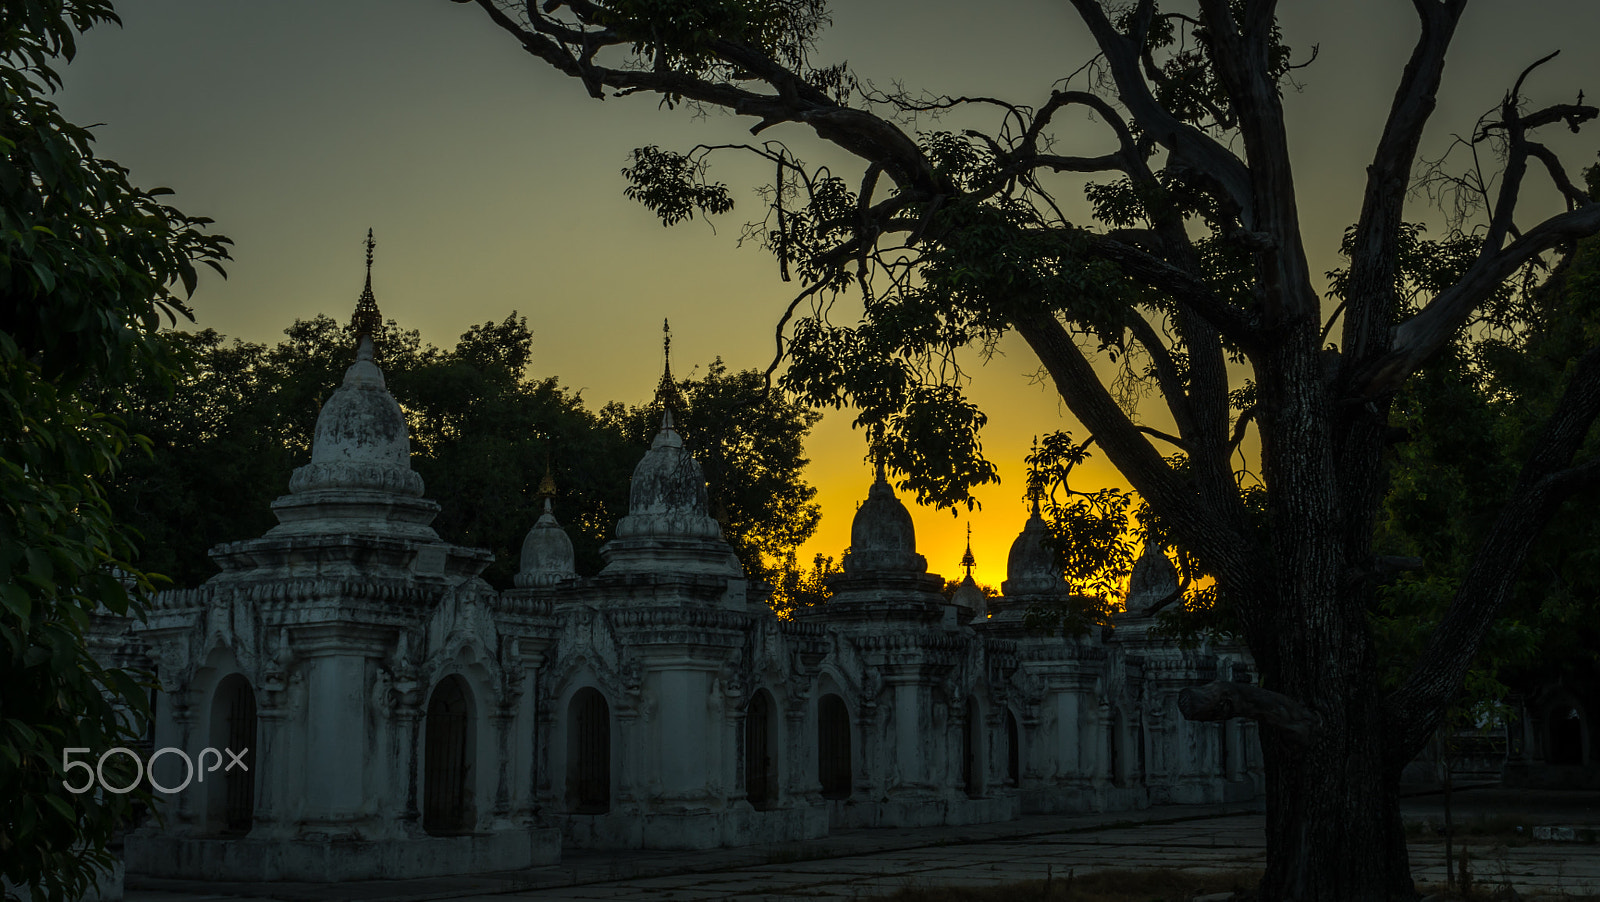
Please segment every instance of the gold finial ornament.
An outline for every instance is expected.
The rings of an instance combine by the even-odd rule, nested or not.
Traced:
[[[553,479],[550,456],[547,451],[546,460],[546,466],[544,474],[537,488],[537,497],[547,500],[554,496],[556,492],[556,486]]]
[[[663,323],[664,370],[654,398],[664,409],[666,413],[681,413],[684,407],[684,401],[672,376],[670,368],[670,353],[671,337],[669,321],[664,318]]]
[[[1038,468],[1039,445],[1037,436],[1033,438],[1032,453],[1028,458],[1027,485],[1027,498],[1031,503],[1032,517],[1040,517],[1040,509],[1043,492],[1043,487]]]
[[[967,539],[965,552],[959,564],[964,567],[966,572],[966,576],[970,579],[973,568],[976,566],[976,561],[971,548],[971,526],[969,521],[966,526]]]
[[[356,346],[360,349],[362,337],[369,337],[375,345],[382,330],[383,321],[372,292],[371,275],[375,244],[370,227],[365,241],[366,257],[366,278],[364,287],[351,318],[350,328],[353,333]]]

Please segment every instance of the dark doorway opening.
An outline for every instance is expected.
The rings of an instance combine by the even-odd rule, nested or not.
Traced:
[[[568,801],[570,810],[579,814],[601,814],[610,811],[610,773],[611,753],[609,707],[601,692],[591,687],[585,687],[574,694],[569,705],[568,738],[568,770],[569,778]]]
[[[470,832],[475,820],[471,787],[473,772],[472,715],[470,693],[463,677],[451,675],[442,680],[435,688],[428,706],[425,719],[423,825],[425,832],[435,835],[451,835]]]
[[[851,795],[852,781],[849,713],[841,697],[828,693],[820,699],[818,710],[818,766],[823,798],[846,799]]]
[[[776,777],[772,748],[772,705],[769,694],[764,690],[758,690],[752,698],[745,712],[745,772],[747,801],[758,810],[769,808],[775,801]]]

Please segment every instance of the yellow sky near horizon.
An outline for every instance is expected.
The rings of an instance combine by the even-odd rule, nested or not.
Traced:
[[[276,0],[272,3],[196,3],[191,0],[129,0],[118,7],[125,27],[96,29],[82,41],[57,102],[74,122],[97,123],[98,151],[130,168],[136,184],[172,186],[182,210],[211,217],[236,243],[227,281],[204,277],[195,301],[197,325],[250,341],[271,342],[298,316],[347,316],[361,287],[365,230],[377,233],[374,289],[384,314],[444,346],[470,326],[521,311],[535,332],[535,376],[556,376],[592,404],[646,401],[659,378],[661,318],[673,321],[675,370],[722,358],[734,369],[764,368],[772,356],[775,321],[798,286],[780,281],[770,257],[738,242],[743,222],[760,216],[749,187],[771,177],[764,167],[728,159],[714,173],[736,189],[736,210],[714,221],[666,229],[622,194],[621,168],[631,147],[749,140],[747,120],[661,109],[647,97],[591,101],[576,83],[526,55],[474,6],[435,0]],[[1297,49],[1319,44],[1318,62],[1298,74],[1303,89],[1286,97],[1307,243],[1316,272],[1334,267],[1339,234],[1357,213],[1364,169],[1416,29],[1410,4],[1399,0],[1283,4],[1285,39]],[[1004,96],[1035,104],[1089,56],[1089,45],[1066,4],[1026,0],[975,10],[952,0],[835,2],[835,26],[817,48],[821,60],[847,59],[866,78],[944,92]],[[1538,102],[1569,101],[1580,87],[1596,97],[1600,64],[1587,48],[1600,28],[1600,2],[1489,0],[1476,5],[1461,29],[1423,153],[1435,157],[1501,96],[1525,64],[1565,44],[1567,51],[1529,82]],[[983,509],[970,515],[914,509],[920,549],[934,572],[956,576],[970,518],[979,580],[999,587],[1007,550],[1025,518],[1022,459],[1034,435],[1057,429],[1081,430],[1037,376],[1037,360],[1010,337],[968,388],[989,416],[983,446],[1003,480],[977,493]],[[836,555],[847,545],[850,519],[872,478],[848,412],[827,414],[806,446],[825,518],[803,555]],[[1593,161],[1600,129],[1582,138],[1550,134],[1573,170]],[[847,170],[850,160],[782,127],[761,137],[793,139],[802,156]],[[1085,120],[1062,137],[1087,151],[1106,146],[1096,123]],[[1099,459],[1084,474],[1086,484],[1123,484]],[[1426,198],[1415,198],[1408,217],[1432,220]]]

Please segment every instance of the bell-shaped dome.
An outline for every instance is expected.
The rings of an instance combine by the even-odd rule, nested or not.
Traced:
[[[544,512],[527,534],[522,546],[519,571],[515,578],[515,585],[523,588],[548,587],[576,577],[573,546],[569,537],[553,515],[548,496],[544,504]]]
[[[1026,522],[1022,531],[1012,544],[1007,559],[1007,579],[1002,586],[1003,595],[1009,596],[1061,593],[1066,588],[1063,575],[1056,563],[1054,553],[1047,543],[1049,533],[1047,525],[1040,514],[1036,500],[1030,517]]]
[[[314,432],[310,463],[295,469],[289,483],[290,493],[276,500],[271,507],[280,523],[267,533],[268,538],[339,535],[378,537],[438,544],[438,535],[429,525],[440,509],[436,503],[422,498],[424,480],[410,468],[408,431],[404,414],[386,386],[383,374],[374,361],[374,341],[383,323],[371,289],[372,238],[368,232],[368,278],[350,322],[356,337],[356,360],[346,371],[342,383],[321,407]]]
[[[1127,609],[1130,614],[1142,615],[1147,609],[1171,596],[1179,590],[1180,582],[1176,569],[1158,544],[1147,542],[1131,573],[1127,604]]]
[[[927,568],[925,558],[916,552],[913,520],[909,512],[888,482],[881,463],[873,484],[864,503],[858,508],[852,524],[850,549],[842,564],[844,572],[851,575],[877,572],[924,573]]]
[[[951,604],[957,608],[959,613],[958,620],[962,623],[970,622],[974,618],[987,612],[988,600],[969,572],[952,595]]]
[[[423,495],[423,481],[409,466],[409,440],[404,414],[386,387],[382,372],[373,361],[373,339],[364,335],[361,339],[357,359],[347,370],[342,384],[322,406],[314,433],[311,464],[296,469],[290,480],[290,490],[295,494],[328,489],[381,491],[415,497]]]
[[[673,424],[671,409],[664,411],[662,425],[649,450],[636,467],[631,481],[629,511],[618,523],[615,534],[618,539],[649,538],[680,538],[721,539],[721,527],[708,513],[708,497],[706,483],[701,467],[688,451]]]

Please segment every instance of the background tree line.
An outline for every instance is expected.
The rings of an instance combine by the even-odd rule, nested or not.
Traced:
[[[574,543],[578,572],[592,576],[602,565],[600,550],[627,509],[630,476],[660,425],[660,406],[608,403],[595,410],[553,377],[532,377],[533,335],[524,319],[513,312],[502,321],[474,325],[451,348],[439,348],[389,320],[379,343],[379,359],[390,390],[408,417],[413,467],[424,479],[427,495],[443,506],[434,526],[444,540],[493,550],[496,559],[484,575],[494,585],[508,586],[518,567],[521,543],[541,510],[536,490],[548,466],[555,480],[555,512]],[[172,386],[150,370],[106,399],[119,405],[130,429],[149,437],[152,454],[131,458],[108,488],[114,514],[141,529],[142,565],[182,586],[196,585],[216,572],[206,551],[217,543],[258,537],[276,524],[269,504],[286,492],[290,471],[308,460],[320,404],[338,387],[353,356],[348,329],[321,314],[292,324],[276,346],[227,339],[212,330],[163,335],[187,367]],[[751,578],[782,584],[777,572],[814,530],[821,515],[804,478],[803,440],[818,416],[766,389],[760,373],[731,371],[718,359],[678,385],[685,405],[675,419],[707,476],[712,510]]]

